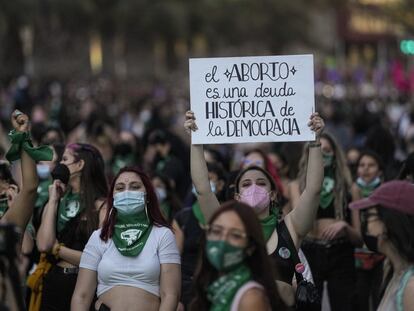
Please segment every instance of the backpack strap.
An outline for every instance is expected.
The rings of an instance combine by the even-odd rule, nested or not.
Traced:
[[[278,238],[283,238],[283,239],[286,243],[291,253],[292,257],[291,257],[294,263],[295,267],[295,273],[296,279],[298,283],[304,279],[302,273],[297,272],[296,270],[296,266],[301,263],[300,259],[298,255],[298,252],[296,248],[286,225],[285,221],[282,221],[279,225],[280,230],[278,232],[282,235]]]

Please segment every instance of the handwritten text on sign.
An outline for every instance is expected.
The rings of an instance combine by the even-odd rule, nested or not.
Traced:
[[[197,144],[237,143],[254,142],[291,141],[305,141],[314,139],[314,135],[309,129],[307,125],[310,116],[314,109],[314,88],[313,55],[291,55],[283,56],[221,58],[190,59],[190,84],[191,110],[195,113],[198,131],[192,133],[192,143]]]

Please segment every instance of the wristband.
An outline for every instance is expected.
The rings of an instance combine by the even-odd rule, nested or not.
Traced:
[[[309,148],[314,148],[322,146],[321,145],[321,143],[319,142],[311,142],[313,143],[309,143]]]
[[[64,243],[59,243],[53,248],[52,252],[52,255],[57,259],[59,259],[60,258],[59,253],[62,246],[64,246]]]

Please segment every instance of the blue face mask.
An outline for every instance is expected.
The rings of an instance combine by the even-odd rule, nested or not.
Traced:
[[[113,205],[119,213],[126,215],[135,214],[141,213],[140,212],[144,211],[145,207],[145,201],[146,194],[141,191],[126,191],[115,193],[113,201]]]
[[[45,164],[37,164],[36,168],[37,170],[38,177],[43,180],[49,178],[50,174],[50,169],[49,165]]]

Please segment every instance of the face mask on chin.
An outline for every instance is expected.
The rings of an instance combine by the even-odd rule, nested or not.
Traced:
[[[256,185],[257,184],[252,184],[252,185],[245,189],[243,191],[240,195],[240,201],[252,207],[257,214],[260,213],[268,207],[270,203],[270,195],[268,191],[264,188]]]

